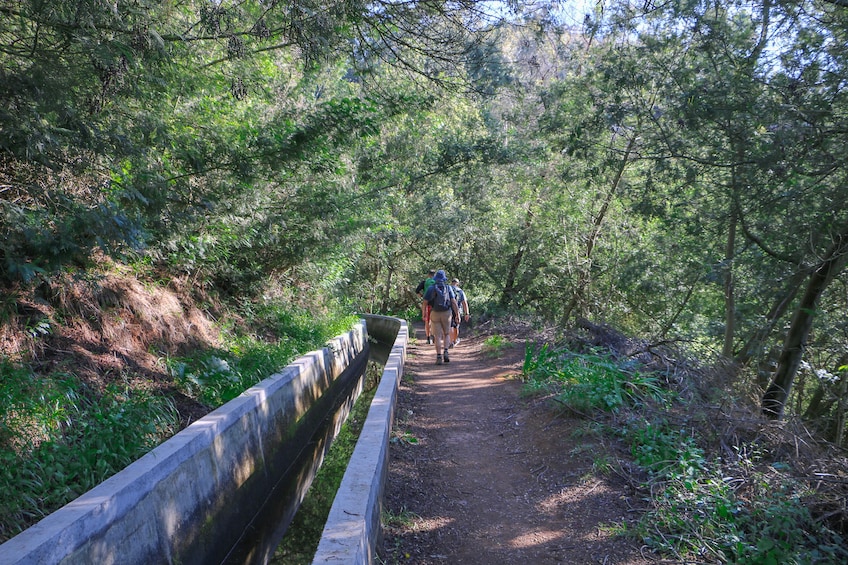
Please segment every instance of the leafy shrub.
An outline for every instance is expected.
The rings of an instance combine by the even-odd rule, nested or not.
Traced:
[[[512,343],[501,335],[496,334],[485,339],[481,349],[484,354],[492,358],[498,358],[502,356],[505,349],[512,347]]]
[[[670,555],[675,562],[709,562],[751,564],[832,564],[848,562],[848,545],[841,536],[813,518],[804,503],[805,489],[801,483],[778,472],[778,465],[764,466],[759,459],[761,452],[755,448],[741,449],[732,465],[708,458],[699,444],[699,430],[685,421],[671,422],[671,411],[688,412],[687,406],[673,406],[675,394],[661,386],[658,375],[644,372],[638,365],[597,351],[579,354],[545,345],[527,344],[523,372],[526,393],[549,395],[578,412],[597,410],[620,413],[615,417],[627,423],[616,428],[627,443],[634,461],[646,471],[647,482],[643,486],[650,508],[634,526],[622,526],[622,530],[663,555]],[[643,409],[658,400],[664,409],[658,414]]]
[[[97,393],[72,374],[60,373],[37,377],[26,368],[0,361],[0,441],[0,490],[5,493],[0,499],[0,541],[10,538],[114,474],[178,431],[180,427],[179,415],[171,399],[142,390],[133,390],[115,385]],[[311,321],[306,313],[291,313],[270,307],[261,311],[263,318],[251,328],[282,333],[279,338],[268,343],[252,335],[232,337],[229,350],[204,350],[183,359],[168,359],[168,365],[181,389],[211,407],[220,405],[288,363],[300,353],[319,347],[329,339],[349,329],[356,320],[350,316],[329,317],[325,320]]]
[[[678,559],[741,564],[808,564],[845,563],[848,558],[845,542],[841,537],[813,519],[801,498],[800,485],[788,479],[761,472],[755,473],[744,481],[724,475],[719,467],[712,466],[693,475],[670,473],[660,488],[654,488],[653,509],[642,516],[633,533],[646,544],[661,553],[673,555]]]
[[[529,342],[526,347],[523,374],[525,381],[525,391],[531,394],[547,393],[553,395],[557,401],[578,412],[587,412],[593,410],[614,411],[625,405],[632,405],[646,400],[661,401],[670,395],[668,391],[663,389],[657,376],[650,373],[641,373],[638,363],[618,360],[609,355],[598,353],[574,353],[564,349],[558,351],[552,350],[548,344],[537,347]]]
[[[649,470],[654,476],[679,475],[685,477],[695,477],[704,467],[704,451],[697,446],[693,437],[680,430],[662,423],[652,423],[648,422],[630,432],[631,451],[637,463]]]
[[[844,563],[848,557],[848,547],[841,537],[813,519],[803,501],[804,489],[800,483],[778,473],[775,465],[756,471],[761,462],[747,457],[759,457],[757,449],[739,450],[739,460],[730,465],[707,459],[696,441],[697,429],[669,423],[661,419],[651,421],[635,418],[622,430],[635,461],[648,471],[651,509],[642,516],[632,533],[648,546],[661,553],[674,556],[675,560],[749,564],[771,564]]]
[[[256,335],[243,335],[230,338],[230,349],[197,350],[190,356],[168,359],[166,365],[178,386],[188,395],[211,407],[217,407],[236,397],[244,391],[284,367],[299,355],[321,347],[330,339],[350,329],[355,322],[355,318],[351,316],[329,318],[321,320],[313,318],[305,311],[287,310],[279,306],[266,305],[251,311],[254,323],[248,325],[264,335],[265,340]]]
[[[132,392],[112,385],[98,396],[72,375],[60,373],[38,378],[25,369],[4,361],[0,366],[0,401],[6,409],[0,418],[0,489],[4,494],[0,502],[0,541],[8,539],[95,486],[144,454],[177,431],[179,424],[177,410],[169,399],[143,391]]]

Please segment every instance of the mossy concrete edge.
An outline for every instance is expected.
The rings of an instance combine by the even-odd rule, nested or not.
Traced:
[[[397,399],[397,394],[406,358],[409,335],[406,321],[395,318],[365,315],[369,338],[381,341],[394,334],[395,338],[379,384],[358,440],[332,506],[312,564],[342,563],[346,565],[371,564],[376,560],[376,547],[381,535],[381,518],[385,486],[388,469],[388,450]]]
[[[204,551],[216,552],[229,542],[226,538],[240,536],[235,524],[228,523],[249,483],[272,483],[274,479],[268,465],[272,456],[273,443],[285,439],[314,401],[326,391],[367,345],[365,322],[360,320],[351,331],[330,341],[327,347],[304,355],[285,368],[189,426],[123,470],[0,546],[0,565],[75,563],[123,564],[179,563],[183,565],[216,562],[220,555],[204,555]],[[215,543],[205,543],[197,536],[211,536]]]

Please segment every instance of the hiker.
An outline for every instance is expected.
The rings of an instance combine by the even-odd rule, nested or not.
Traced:
[[[449,363],[450,359],[448,351],[450,339],[450,328],[451,320],[454,315],[458,316],[458,305],[451,286],[447,282],[447,278],[444,270],[438,270],[434,277],[434,284],[425,292],[424,297],[432,306],[430,317],[432,328],[431,332],[433,336],[437,355],[436,364]]]
[[[437,270],[431,269],[428,274],[428,277],[420,282],[416,288],[415,292],[421,297],[422,301],[421,305],[422,315],[422,319],[424,323],[425,330],[425,334],[427,338],[427,345],[431,344],[430,313],[431,307],[427,300],[423,298],[429,288],[435,283],[433,278]]]
[[[451,284],[458,306],[458,315],[452,318],[450,334],[450,342],[449,349],[460,343],[459,332],[460,325],[463,320],[467,322],[470,318],[470,311],[466,295],[463,290],[459,287],[459,279],[453,278]]]

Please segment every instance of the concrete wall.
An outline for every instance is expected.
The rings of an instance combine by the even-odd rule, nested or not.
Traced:
[[[308,354],[195,423],[103,483],[0,546],[0,565],[72,563],[105,565],[114,564],[202,564],[228,562],[231,549],[243,537],[244,525],[256,519],[261,506],[267,506],[268,493],[279,486],[280,476],[290,472],[292,453],[285,445],[310,443],[311,432],[304,425],[326,425],[324,416],[313,409],[317,406],[352,402],[334,388],[352,366],[367,362],[368,346],[363,322],[350,332],[333,340],[327,348]],[[298,506],[324,453],[323,448],[312,456],[308,472],[293,471],[301,481],[294,494]],[[273,549],[263,548],[237,556],[237,562],[262,562]]]
[[[377,543],[381,535],[382,501],[388,467],[388,448],[394,417],[398,386],[403,373],[409,335],[406,322],[395,318],[365,316],[368,327],[369,336],[378,336],[378,340],[396,336],[387,359],[382,377],[340,487],[335,498],[312,564],[319,565],[337,563],[347,565],[369,564],[375,561]]]

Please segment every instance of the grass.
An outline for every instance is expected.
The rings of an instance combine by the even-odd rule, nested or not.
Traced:
[[[387,510],[382,513],[382,523],[384,527],[390,528],[411,529],[415,525],[417,521],[421,520],[421,517],[413,512],[403,509],[400,513],[395,514]]]
[[[716,446],[717,440],[706,436],[703,423],[687,416],[696,412],[692,399],[684,402],[661,376],[630,361],[599,350],[577,353],[564,348],[527,346],[524,367],[525,394],[550,397],[563,407],[599,423],[607,415],[607,433],[616,435],[629,447],[632,463],[622,467],[604,455],[596,458],[594,466],[598,473],[635,466],[643,472],[630,477],[641,484],[646,510],[637,522],[612,526],[621,535],[630,536],[662,556],[678,562],[757,564],[837,564],[848,562],[848,541],[812,515],[807,503],[816,494],[789,473],[788,465],[767,458],[767,449],[753,445],[737,444],[734,458],[726,457],[725,450]]]
[[[653,479],[652,507],[628,533],[662,554],[681,559],[701,558],[713,562],[763,564],[835,564],[848,562],[848,548],[843,538],[813,518],[804,502],[805,486],[789,477],[769,470],[758,471],[749,475],[728,474],[728,469],[716,462],[703,461],[694,467],[682,460],[679,464],[663,465],[662,476]]]
[[[178,431],[179,419],[175,408],[169,398],[140,390],[110,386],[101,392],[91,390],[72,374],[65,373],[37,376],[24,368],[5,362],[0,365],[0,403],[6,408],[0,417],[0,490],[4,493],[0,501],[0,540],[8,539],[103,481]]]
[[[176,384],[187,395],[210,407],[217,407],[232,399],[286,365],[298,356],[321,346],[332,338],[349,330],[357,319],[352,316],[347,316],[317,319],[305,312],[298,312],[272,305],[267,305],[252,313],[254,334],[232,336],[229,340],[229,349],[197,349],[188,356],[167,359],[166,364]]]
[[[507,340],[503,335],[495,334],[485,339],[481,347],[482,353],[491,358],[499,358],[503,356],[505,350],[513,347],[513,344]]]
[[[640,403],[665,402],[672,396],[672,392],[662,387],[660,376],[643,370],[634,362],[617,360],[604,352],[576,353],[565,350],[553,350],[546,344],[538,348],[529,342],[525,349],[525,359],[523,367],[523,377],[525,381],[525,392],[532,394],[549,394],[558,402],[579,413],[589,413],[595,410],[606,411],[615,411],[624,406],[632,406]]]
[[[131,373],[96,391],[70,371],[37,375],[24,366],[0,360],[0,493],[0,542],[9,539],[116,473],[179,431],[182,423],[170,396],[146,390]],[[305,312],[288,310],[277,306],[265,306],[250,313],[254,333],[231,335],[228,349],[196,350],[189,356],[167,359],[167,365],[178,389],[211,409],[221,405],[286,365],[302,353],[320,347],[330,339],[350,329],[356,318],[349,316],[330,316],[317,320]]]
[[[404,430],[393,430],[391,439],[389,440],[393,443],[403,443],[413,445],[418,443],[419,439],[415,435],[408,431]]]
[[[416,531],[417,525],[421,520],[421,516],[413,512],[404,509],[399,513],[394,513],[384,509],[381,518],[382,526],[385,532],[402,531]],[[395,546],[391,553],[395,556],[402,556],[402,559],[411,559],[410,553],[401,553],[400,538],[398,537],[395,542]],[[385,560],[378,554],[375,562],[379,565],[387,565],[394,562],[395,557]]]

